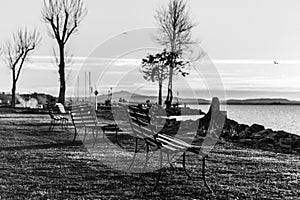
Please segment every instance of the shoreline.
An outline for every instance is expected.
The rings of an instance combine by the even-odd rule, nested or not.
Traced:
[[[265,150],[271,150],[277,152],[300,153],[300,136],[296,134],[290,133],[283,130],[273,130],[269,128],[267,129],[262,125],[253,123],[255,124],[250,125],[239,123],[236,121],[231,119],[227,119],[227,125],[230,129],[223,133],[223,136],[226,140],[249,147],[253,146]]]
[[[295,134],[282,130],[275,130],[268,128],[266,129],[263,125],[254,123],[253,125],[240,123],[232,119],[227,119],[226,127],[220,137],[220,139],[224,140],[241,145],[241,146],[258,148],[265,150],[270,150],[275,152],[300,153],[300,135]],[[48,110],[42,109],[16,108],[0,108],[0,114],[30,114],[37,115],[41,114],[45,115],[49,114]],[[106,119],[113,120],[113,115],[110,109],[97,111],[97,115]],[[190,111],[193,115],[195,112],[199,112],[199,110],[193,109],[188,107],[184,108],[186,113]]]

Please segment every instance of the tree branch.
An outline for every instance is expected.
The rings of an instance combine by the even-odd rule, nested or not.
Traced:
[[[67,42],[69,38],[75,30],[77,27],[77,23],[75,20],[74,24],[75,23],[71,30],[67,33],[67,36],[64,42],[65,45],[66,43]]]

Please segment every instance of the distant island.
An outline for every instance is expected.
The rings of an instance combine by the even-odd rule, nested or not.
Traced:
[[[286,99],[280,98],[257,98],[255,99],[241,99],[243,100],[235,99],[230,99],[221,102],[222,104],[233,105],[300,105],[300,101],[294,101]],[[116,92],[112,94],[112,102],[118,102],[120,98],[124,99],[132,103],[145,103],[147,99],[148,100],[153,103],[157,102],[157,97],[155,96],[151,96],[134,93],[131,93],[127,91],[119,91],[121,92]],[[195,104],[206,105],[210,104],[210,100],[206,99],[180,98],[174,97],[173,102],[174,103],[178,102],[181,104],[190,104],[194,105]],[[97,97],[98,101],[99,102],[104,102],[106,98],[107,100],[107,95],[101,95]]]
[[[300,101],[294,101],[286,99],[280,98],[258,98],[254,99],[241,99],[243,100],[235,99],[229,99],[225,101],[221,101],[221,104],[232,105],[300,105]],[[34,107],[44,107],[50,102],[54,102],[58,99],[52,95],[41,93],[34,93],[30,94],[18,94],[17,103],[17,107],[32,107],[28,105],[34,100]],[[131,103],[145,103],[148,99],[152,103],[157,103],[157,96],[151,96],[134,93],[131,93],[127,91],[120,91],[118,92],[114,92],[111,97],[112,99],[112,103],[117,103],[124,100]],[[190,105],[209,105],[211,100],[206,99],[182,98],[173,97],[173,103],[176,103]],[[2,92],[4,93],[0,93],[0,107],[5,107],[9,106],[10,98],[11,100],[11,94]],[[94,95],[90,97],[81,97],[77,98],[77,97],[70,98],[69,97],[67,101],[71,99],[74,101],[82,100],[90,101],[94,101],[95,96]],[[97,102],[101,104],[105,102],[108,98],[108,95],[101,95],[97,96]],[[162,98],[165,99],[165,97]]]
[[[287,99],[279,98],[260,98],[256,99],[246,99],[242,100],[230,99],[226,101],[226,104],[229,105],[300,105],[300,101],[292,101]]]

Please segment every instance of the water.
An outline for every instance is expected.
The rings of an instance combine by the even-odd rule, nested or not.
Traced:
[[[240,123],[251,125],[255,123],[260,124],[265,126],[265,128],[269,128],[275,130],[282,130],[299,135],[300,135],[300,106],[294,105],[222,105],[220,110],[226,110],[228,118],[232,119]],[[189,105],[189,107],[194,108],[199,108],[206,112],[208,111],[209,105]]]

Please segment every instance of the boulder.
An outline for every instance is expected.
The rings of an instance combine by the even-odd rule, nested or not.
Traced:
[[[243,139],[244,138],[249,138],[251,134],[250,135],[249,128],[250,127],[246,127],[245,129],[240,132],[239,132],[238,136],[239,134],[239,138]]]
[[[259,140],[260,143],[269,144],[274,144],[275,142],[274,138],[268,137],[264,138],[263,138]]]
[[[262,125],[256,124],[252,124],[250,127],[250,132],[252,133],[256,133],[261,131],[265,129],[266,128]]]
[[[239,123],[231,119],[227,119],[226,122],[226,124],[227,122],[230,127],[231,127],[239,125]]]
[[[298,140],[293,141],[291,147],[292,145],[292,149],[296,150],[300,150],[300,139],[296,139]]]
[[[235,127],[235,128],[238,133],[239,133],[245,130],[246,128],[248,132],[249,126],[245,124],[240,124]]]
[[[277,144],[282,148],[291,149],[292,147],[292,142],[293,142],[291,138],[280,138],[278,143]]]
[[[230,137],[230,133],[227,129],[223,129],[223,130],[220,136],[221,137],[225,139],[229,139]]]
[[[252,134],[251,137],[251,138],[256,139],[260,139],[270,137],[271,139],[270,135],[271,136],[273,132],[271,129],[266,129],[261,131],[260,131]],[[274,139],[273,137],[272,139]]]
[[[250,145],[254,144],[254,141],[251,139],[239,139],[239,142],[246,145]]]
[[[274,138],[276,141],[280,141],[278,140],[282,138],[287,138],[291,135],[289,133],[281,130],[279,131],[274,131],[275,135],[274,134]]]

